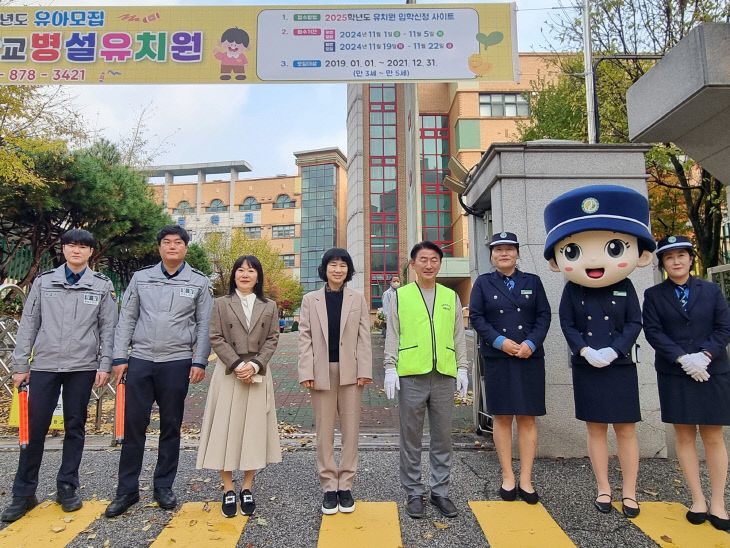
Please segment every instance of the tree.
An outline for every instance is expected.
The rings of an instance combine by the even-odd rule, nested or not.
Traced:
[[[207,276],[211,276],[213,273],[213,269],[208,258],[205,248],[199,244],[195,243],[190,243],[188,249],[185,260],[190,266],[199,270]]]
[[[243,231],[234,229],[230,237],[220,232],[215,232],[207,234],[203,244],[215,271],[214,280],[214,286],[217,294],[223,294],[228,292],[228,285],[232,268],[237,258],[243,255],[252,255],[257,257],[262,265],[264,276],[264,294],[273,300],[277,301],[280,312],[291,312],[300,306],[303,294],[303,290],[298,281],[286,273],[283,261],[277,252],[266,239],[252,239],[245,235]]]
[[[723,0],[698,0],[690,4],[681,0],[618,0],[594,0],[591,4],[591,31],[594,56],[608,56],[614,54],[631,55],[666,52],[701,21],[730,21],[730,4]],[[652,210],[652,217],[662,221],[653,225],[654,237],[661,238],[680,226],[682,217],[689,219],[704,275],[705,268],[718,264],[721,233],[721,210],[725,200],[724,186],[670,143],[662,143],[654,146],[647,156],[647,170],[651,177],[650,190],[662,187],[681,195],[684,215],[671,220],[667,215],[672,209]],[[518,130],[521,139],[549,138],[586,139],[584,86],[576,76],[584,73],[582,59],[575,55],[563,55],[557,61],[562,71],[556,83],[538,79],[533,88],[537,93],[530,96],[531,115],[529,124],[521,124]],[[601,140],[605,142],[629,142],[625,91],[653,65],[649,61],[636,59],[610,59],[599,65],[596,83],[599,102],[598,106],[601,122]],[[548,24],[564,50],[582,51],[582,28],[579,14],[583,4],[582,0],[572,0],[573,10],[564,10]],[[663,201],[650,199],[652,205],[659,206]]]

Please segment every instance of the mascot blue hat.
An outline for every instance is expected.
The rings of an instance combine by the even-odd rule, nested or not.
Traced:
[[[647,199],[637,192],[626,187],[610,185],[593,185],[575,189],[559,196],[547,205],[544,212],[544,220],[547,236],[544,251],[546,261],[554,258],[554,245],[566,237],[579,232],[598,230],[614,231],[635,236],[638,240],[640,255],[643,250],[654,251],[656,244],[650,233],[649,224],[649,205]]]

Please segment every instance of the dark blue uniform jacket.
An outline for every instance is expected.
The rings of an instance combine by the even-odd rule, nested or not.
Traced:
[[[682,375],[685,374],[677,360],[680,355],[706,350],[714,357],[707,370],[710,374],[730,372],[730,367],[726,347],[730,339],[730,311],[726,300],[717,284],[690,276],[688,281],[689,291],[689,298],[686,312],[682,307],[675,291],[675,284],[669,280],[647,289],[644,295],[644,308],[643,313],[645,336],[655,350],[655,367],[658,372]]]
[[[470,321],[480,338],[480,353],[486,358],[504,358],[508,355],[491,345],[497,337],[504,336],[519,344],[528,339],[535,345],[534,357],[544,357],[543,343],[550,325],[551,311],[541,280],[537,275],[524,273],[516,269],[512,277],[515,283],[513,290],[509,291],[504,282],[503,275],[496,271],[480,275],[477,279],[471,292],[469,308]]]

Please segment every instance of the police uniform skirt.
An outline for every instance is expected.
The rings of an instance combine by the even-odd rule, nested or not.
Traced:
[[[576,419],[584,421],[602,423],[635,423],[641,420],[637,371],[635,365],[612,365],[602,368],[596,368],[589,365],[573,365],[572,371]]]
[[[210,384],[201,429],[196,467],[225,471],[262,469],[269,463],[281,462],[281,457],[272,379],[268,367],[260,383],[243,383],[232,373],[226,376],[224,364],[218,359]]]
[[[482,356],[482,373],[484,378],[487,412],[492,415],[518,415],[541,416],[546,414],[545,403],[545,373],[544,358],[531,357],[524,359],[514,357],[496,358],[486,358]]]
[[[704,383],[696,381],[686,374],[679,375],[662,373],[657,372],[657,376],[662,422],[676,424],[707,425],[730,425],[730,373],[711,374],[710,379]]]

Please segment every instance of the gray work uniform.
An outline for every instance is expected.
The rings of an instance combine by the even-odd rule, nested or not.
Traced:
[[[454,403],[455,377],[444,375],[435,369],[425,374],[400,377],[399,403],[400,449],[400,479],[407,496],[426,495],[426,490],[421,477],[421,458],[423,429],[425,414],[428,410],[430,436],[429,455],[430,473],[429,489],[434,496],[448,496],[452,451],[452,419]],[[387,334],[385,343],[384,364],[386,369],[397,367],[400,329],[396,292],[395,301],[391,304],[387,320]],[[469,369],[460,299],[456,294],[455,304],[454,347],[458,369]],[[433,319],[433,308],[436,290],[420,288],[429,314]]]
[[[161,362],[189,359],[194,363],[206,366],[210,352],[209,323],[213,300],[208,277],[185,263],[179,274],[169,279],[162,273],[162,262],[135,272],[124,295],[120,316],[115,335],[113,356],[115,360],[126,359],[130,356],[148,361]]]
[[[94,371],[111,372],[114,329],[117,323],[118,311],[113,285],[107,276],[87,268],[77,283],[72,285],[67,282],[64,264],[57,268],[40,274],[33,283],[29,296],[24,306],[13,357],[13,373],[27,373],[30,369],[51,372]]]

